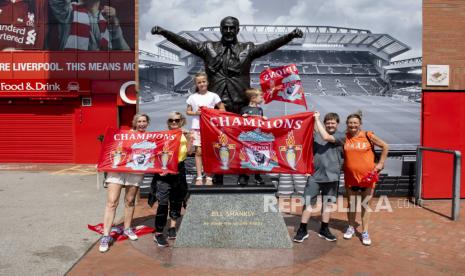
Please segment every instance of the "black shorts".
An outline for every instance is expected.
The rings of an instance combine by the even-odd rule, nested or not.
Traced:
[[[361,187],[355,186],[351,186],[350,189],[355,192],[365,192],[367,188],[368,187]]]
[[[336,203],[337,193],[339,181],[327,182],[317,182],[311,177],[309,177],[304,191],[304,200],[306,206],[315,205],[317,201],[317,197],[321,194],[323,197],[324,202]]]

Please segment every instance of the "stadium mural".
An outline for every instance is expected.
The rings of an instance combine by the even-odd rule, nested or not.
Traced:
[[[0,149],[0,162],[11,162],[90,163],[97,161],[100,142],[97,138],[104,132],[107,126],[113,127],[130,125],[131,114],[135,113],[136,96],[134,87],[135,69],[134,57],[135,39],[134,33],[135,11],[134,0],[0,0],[0,124],[26,125],[32,136],[39,135],[50,148],[33,148],[29,139],[16,139],[15,132],[0,134],[0,140],[17,141],[11,148]],[[30,150],[35,154],[14,154]],[[59,141],[61,137],[66,137],[66,145]]]
[[[287,34],[297,27],[304,33],[303,37],[294,39],[290,43],[267,55],[254,60],[250,69],[251,87],[260,88],[260,74],[267,69],[295,63],[309,111],[319,110],[322,114],[336,111],[342,118],[360,109],[364,115],[364,128],[371,129],[388,142],[393,150],[414,150],[420,141],[421,83],[421,21],[422,1],[381,1],[303,1],[299,0],[285,1],[232,1],[217,3],[198,1],[168,3],[158,0],[140,2],[139,8],[140,15],[139,42],[139,109],[154,117],[153,129],[164,129],[167,112],[174,110],[185,112],[187,97],[194,92],[192,76],[196,73],[204,70],[204,64],[199,58],[169,42],[162,36],[155,36],[150,33],[152,27],[158,25],[196,42],[221,40],[220,20],[228,15],[239,18],[241,28],[237,38],[241,42],[252,42],[256,45]],[[265,116],[272,117],[305,111],[305,106],[274,101],[263,106]]]

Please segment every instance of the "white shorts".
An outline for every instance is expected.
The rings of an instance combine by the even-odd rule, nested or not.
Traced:
[[[108,183],[112,183],[122,185],[135,186],[139,187],[143,180],[144,175],[142,174],[127,173],[123,173],[109,172],[107,175],[105,182]]]
[[[201,146],[201,141],[200,130],[198,129],[191,129],[190,133],[192,141],[192,144],[195,146]]]

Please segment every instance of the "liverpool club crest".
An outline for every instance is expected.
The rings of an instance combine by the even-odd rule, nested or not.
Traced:
[[[132,151],[130,156],[129,161],[126,166],[131,168],[134,170],[141,170],[143,171],[149,168],[154,168],[154,150],[157,144],[145,141],[138,143],[134,143],[131,147]]]
[[[213,146],[216,157],[221,162],[221,166],[220,168],[224,170],[228,170],[230,161],[234,158],[236,146],[235,144],[228,144],[228,139],[227,137],[222,131],[218,137],[218,142],[214,143]]]
[[[113,151],[110,152],[110,159],[112,164],[112,168],[116,168],[122,164],[123,164],[124,161],[127,155],[123,147],[123,143],[121,140],[118,144],[117,148]]]
[[[165,142],[163,149],[159,154],[159,159],[162,166],[161,168],[162,170],[166,170],[169,162],[170,162],[173,156],[173,151],[170,150],[168,142]]]
[[[239,140],[242,142],[243,146],[240,152],[241,168],[264,171],[271,171],[273,168],[278,166],[276,154],[272,147],[275,137],[270,133],[264,133],[259,129],[253,130],[255,131],[244,132],[239,135]]]
[[[300,77],[296,74],[292,74],[282,80],[283,90],[278,93],[279,96],[286,100],[293,101],[302,99],[302,87],[300,83]]]
[[[286,141],[286,146],[280,146],[279,148],[280,154],[282,159],[286,161],[289,166],[292,170],[296,170],[296,166],[300,160],[300,159],[302,155],[302,145],[296,145],[294,135],[292,130],[288,134]]]

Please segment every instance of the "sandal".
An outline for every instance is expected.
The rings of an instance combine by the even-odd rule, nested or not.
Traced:
[[[213,181],[212,177],[206,177],[206,181],[205,185],[213,185]]]
[[[196,185],[203,185],[203,178],[200,176],[196,178],[195,186]]]

